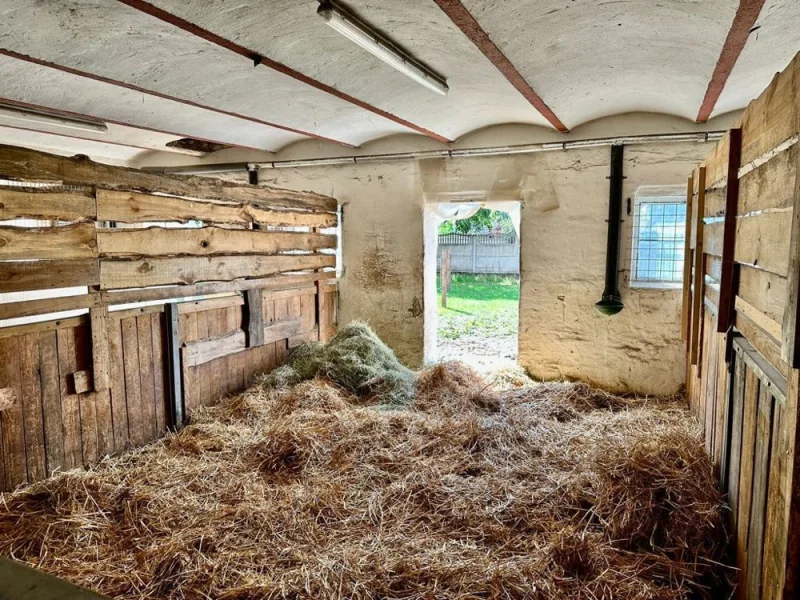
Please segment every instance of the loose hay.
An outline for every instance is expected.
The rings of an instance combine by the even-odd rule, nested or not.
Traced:
[[[5,496],[0,504],[0,552],[117,598],[254,600],[258,598],[386,598],[679,599],[724,597],[720,561],[726,542],[721,500],[697,430],[677,399],[646,401],[620,398],[577,384],[538,384],[498,394],[465,366],[448,362],[420,373],[417,398],[408,410],[380,411],[330,380],[314,379],[288,389],[255,388],[214,408],[195,412],[194,422],[179,433],[133,453],[109,459],[87,472],[73,471]],[[569,411],[569,419],[553,408],[559,404]]]

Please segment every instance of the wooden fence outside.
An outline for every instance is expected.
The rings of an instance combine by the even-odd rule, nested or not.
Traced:
[[[800,274],[800,158],[798,154],[800,125],[800,54],[785,71],[776,76],[769,88],[749,105],[736,127],[728,132],[688,180],[687,243],[684,284],[683,334],[687,344],[687,390],[692,411],[704,426],[706,445],[729,499],[739,573],[738,599],[754,600],[797,597],[800,548],[800,488],[798,484],[797,421],[800,356],[797,327]]]
[[[320,230],[336,226],[336,201],[319,195],[254,186],[226,184],[201,178],[161,176],[16,148],[0,147],[0,178],[24,183],[0,188],[0,220],[48,219],[57,223],[51,227],[0,227],[0,294],[86,285],[87,294],[0,304],[0,319],[38,316],[66,310],[87,309],[87,315],[0,328],[0,492],[43,478],[56,471],[91,464],[106,454],[127,450],[158,438],[170,427],[180,427],[195,409],[248,386],[256,375],[280,365],[291,348],[309,339],[327,339],[335,332],[337,292],[334,276],[336,236]],[[173,228],[171,224],[201,220],[203,227]],[[125,229],[119,224],[148,223],[147,228]],[[136,302],[135,308],[115,309]]]

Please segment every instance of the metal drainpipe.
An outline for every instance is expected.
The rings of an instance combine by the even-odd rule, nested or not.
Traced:
[[[602,298],[595,306],[602,313],[609,316],[619,313],[624,307],[619,290],[618,277],[620,231],[623,179],[623,165],[624,145],[615,145],[611,147],[610,183],[608,227],[608,234],[606,260],[605,287]]]

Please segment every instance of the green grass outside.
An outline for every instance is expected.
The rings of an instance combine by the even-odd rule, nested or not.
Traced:
[[[453,274],[446,308],[441,307],[441,280],[437,277],[437,296],[439,320],[438,333],[440,338],[455,339],[468,335],[506,336],[516,334],[518,327],[519,283],[518,277],[491,275]]]

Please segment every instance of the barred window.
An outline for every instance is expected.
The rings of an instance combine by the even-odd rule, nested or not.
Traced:
[[[650,196],[637,194],[634,205],[631,257],[631,287],[660,287],[664,288],[679,287],[682,282],[685,235],[686,205],[685,197],[667,196]]]

